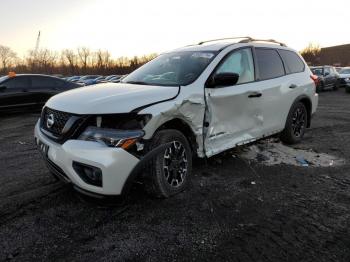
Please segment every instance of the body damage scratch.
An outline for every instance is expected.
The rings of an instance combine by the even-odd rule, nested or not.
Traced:
[[[200,157],[204,157],[203,142],[203,122],[205,107],[203,96],[199,95],[192,95],[182,100],[180,99],[175,102],[157,105],[142,112],[146,112],[152,113],[153,116],[151,121],[146,125],[144,129],[146,133],[145,139],[149,139],[157,129],[165,123],[174,119],[178,119],[182,120],[189,125],[195,135],[198,148],[197,151],[197,155]]]

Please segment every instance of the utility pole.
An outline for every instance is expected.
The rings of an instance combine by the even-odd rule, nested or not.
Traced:
[[[40,42],[41,33],[39,29],[39,32],[37,38],[35,47],[34,52],[34,59],[36,60],[39,48]]]

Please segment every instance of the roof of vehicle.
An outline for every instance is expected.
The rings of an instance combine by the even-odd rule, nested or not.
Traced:
[[[3,77],[6,78],[4,77],[8,77],[5,79],[9,78],[13,78],[21,76],[35,76],[48,77],[61,80],[65,81],[64,79],[54,76],[50,75],[40,74],[16,74],[12,76],[7,75]]]
[[[237,47],[244,46],[253,46],[260,47],[277,48],[291,50],[295,51],[284,44],[271,39],[267,40],[262,40],[245,37],[240,38],[234,38],[233,37],[231,41],[230,38],[217,39],[200,42],[200,43],[183,47],[171,51],[169,52],[180,51],[210,51],[214,52],[216,51],[220,51],[228,47],[233,45],[237,45]],[[232,40],[241,39],[241,41],[232,41]]]
[[[322,66],[310,66],[310,69],[314,69],[328,67],[332,67],[334,66],[324,65]]]
[[[50,77],[59,79],[62,79],[56,76],[51,75],[39,74],[31,74],[27,73],[25,74],[17,74],[13,77],[22,76],[37,76]]]

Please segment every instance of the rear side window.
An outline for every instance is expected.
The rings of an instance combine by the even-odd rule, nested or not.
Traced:
[[[286,70],[286,73],[289,74],[303,72],[305,68],[304,62],[303,62],[297,54],[291,51],[285,50],[279,50],[279,52],[284,62]]]
[[[31,79],[33,88],[58,88],[63,87],[65,86],[65,82],[59,79],[52,78],[48,77],[40,76],[32,76]]]
[[[257,64],[258,64],[260,79],[261,80],[271,79],[285,75],[283,63],[277,51],[273,49],[266,49],[256,48]]]

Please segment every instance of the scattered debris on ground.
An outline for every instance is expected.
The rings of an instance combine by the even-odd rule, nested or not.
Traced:
[[[319,153],[312,150],[313,149],[308,150],[300,149],[285,145],[275,139],[270,139],[268,140],[264,140],[257,144],[242,148],[234,156],[235,158],[238,154],[241,157],[250,161],[253,160],[268,166],[283,164],[298,166],[309,167],[326,167],[337,166],[345,164],[345,160],[335,156],[324,153]]]

